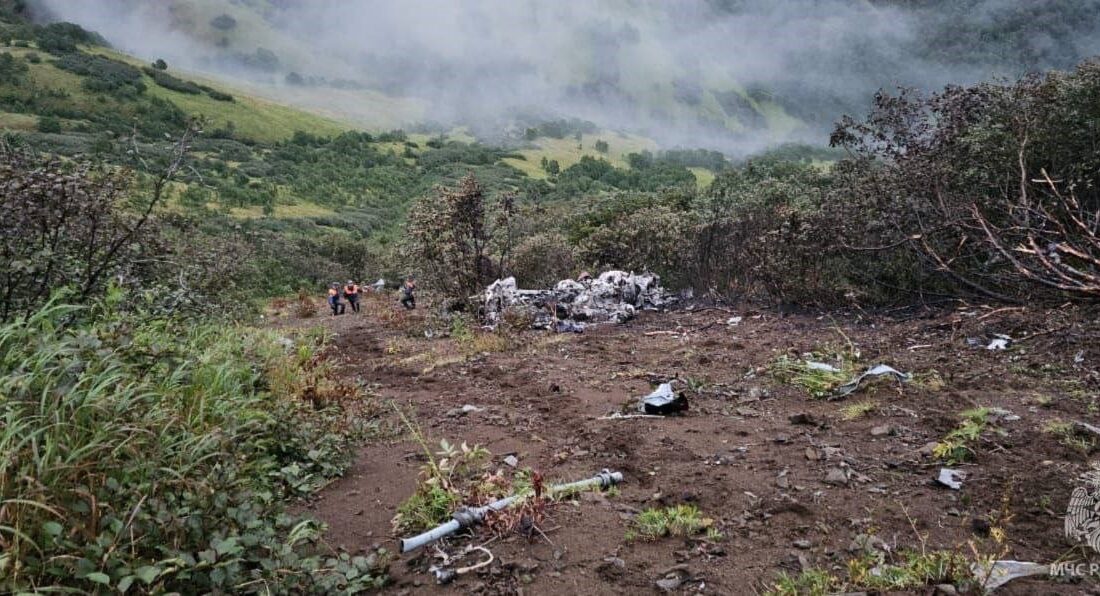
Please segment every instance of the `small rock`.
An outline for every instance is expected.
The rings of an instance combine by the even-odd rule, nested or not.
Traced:
[[[683,578],[678,574],[655,581],[657,587],[663,591],[668,592],[672,592],[678,589],[683,583]]]
[[[811,548],[812,544],[810,540],[801,539],[803,540],[797,540],[792,543],[797,548],[804,550]]]
[[[816,461],[821,458],[820,454],[815,448],[811,447],[807,447],[805,451],[805,455],[806,459],[812,461]]]
[[[799,413],[789,416],[789,423],[796,425],[816,425],[816,422],[812,415],[802,412],[804,413]]]
[[[956,587],[950,584],[939,584],[934,587],[934,596],[957,596],[958,593]]]
[[[483,411],[483,409],[470,404],[462,405],[461,411],[466,414]]]
[[[789,480],[787,477],[787,470],[783,470],[778,476],[776,480],[776,484],[778,488],[784,489],[788,489],[790,485]]]
[[[871,435],[875,437],[880,437],[894,434],[894,429],[889,425],[881,425],[871,428]]]
[[[507,455],[502,461],[509,466],[515,468],[518,464],[518,458],[514,455]]]
[[[839,486],[848,486],[849,478],[845,470],[838,468],[830,468],[827,472],[824,481],[827,484]]]
[[[626,565],[625,561],[623,559],[616,557],[608,557],[603,559],[603,561],[613,566],[621,569],[625,569]]]
[[[920,448],[918,452],[921,456],[926,457],[932,457],[935,449],[938,444],[937,442],[929,442]]]
[[[561,391],[561,386],[556,383],[550,383],[549,387],[548,388],[551,393],[560,393]]]
[[[776,436],[773,440],[777,443],[782,444],[788,443],[790,439],[788,435],[781,434]]]

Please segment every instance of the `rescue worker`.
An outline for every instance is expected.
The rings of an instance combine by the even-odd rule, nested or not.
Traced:
[[[351,280],[349,280],[343,289],[343,293],[344,297],[350,305],[354,313],[359,313],[360,311],[359,303],[360,295],[360,287]]]
[[[341,296],[339,286],[337,283],[332,283],[328,291],[328,302],[332,311],[332,315],[335,316],[339,314],[344,314],[345,310],[345,306],[341,300]]]
[[[402,297],[400,302],[406,309],[410,310],[415,309],[415,296],[414,294],[416,286],[415,280],[411,277],[408,277],[401,288]]]

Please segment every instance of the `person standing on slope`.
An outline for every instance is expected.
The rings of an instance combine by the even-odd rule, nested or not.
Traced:
[[[414,294],[416,286],[415,280],[411,277],[408,277],[404,283],[401,290],[402,296],[400,303],[407,309],[410,310],[415,309],[415,296]]]
[[[359,301],[360,297],[360,287],[351,280],[348,280],[347,284],[344,286],[343,291],[344,297],[350,305],[354,313],[359,313],[360,311]]]
[[[337,283],[332,283],[328,291],[328,302],[333,316],[340,314],[344,314],[345,310],[345,306],[341,300],[341,296],[339,286]]]

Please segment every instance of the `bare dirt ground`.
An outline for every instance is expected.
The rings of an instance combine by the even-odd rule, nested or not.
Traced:
[[[391,593],[621,594],[658,592],[654,582],[672,568],[688,578],[676,591],[747,595],[767,591],[781,571],[794,575],[809,565],[843,576],[858,535],[875,535],[889,549],[948,549],[1025,561],[1100,560],[1097,554],[1069,543],[1062,528],[1066,504],[1089,457],[1048,430],[1055,421],[1097,422],[1099,346],[1092,314],[1068,307],[1059,310],[1011,309],[966,305],[939,310],[810,315],[726,307],[643,315],[625,325],[595,327],[578,336],[526,331],[484,353],[451,339],[425,339],[419,330],[428,310],[403,315],[387,297],[369,301],[361,315],[275,318],[280,326],[323,326],[332,332],[344,374],[375,387],[376,394],[409,410],[434,446],[440,438],[488,447],[498,468],[509,453],[553,482],[586,478],[607,467],[626,476],[617,494],[588,493],[554,507],[544,525],[546,537],[503,536],[490,543],[494,564],[439,587],[428,572],[431,548],[397,558],[391,565]],[[396,551],[390,523],[398,504],[413,492],[424,457],[420,445],[406,437],[364,445],[350,471],[306,506],[329,526],[327,542],[354,554],[380,546]],[[776,381],[767,369],[783,353],[793,357],[829,347],[858,350],[860,367],[884,363],[924,380],[910,383],[877,382],[838,402],[811,398],[804,389]],[[941,465],[927,450],[959,424],[959,412],[980,406],[1005,408],[1020,419],[993,423],[976,443],[974,460],[954,467],[968,473],[962,490],[954,491],[933,482]],[[715,520],[724,540],[668,538],[650,542],[626,540],[629,521],[642,509],[691,502]],[[685,416],[605,420],[599,417],[631,407],[658,382],[677,378],[691,405]],[[1099,594],[1096,578],[1067,583],[1043,578],[1013,581],[998,594]],[[988,339],[997,332],[1017,339],[1005,352],[966,345],[966,337]],[[842,407],[869,400],[875,409],[853,420],[843,416]],[[1003,546],[990,535],[1005,530]],[[481,409],[463,414],[465,404]]]

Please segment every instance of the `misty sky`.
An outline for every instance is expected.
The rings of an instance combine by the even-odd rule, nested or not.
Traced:
[[[1064,66],[1100,50],[1095,22],[1049,23],[1050,34],[1032,34],[1017,41],[1035,65],[1013,55],[973,56],[954,54],[951,45],[992,24],[1007,22],[1017,13],[1058,3],[1053,0],[970,0],[971,7],[945,25],[938,11],[915,12],[864,0],[452,0],[238,0],[234,1],[36,0],[58,16],[102,33],[113,45],[148,59],[159,57],[191,69],[227,71],[268,82],[277,90],[290,70],[309,76],[358,81],[390,95],[421,98],[431,105],[425,117],[446,124],[473,124],[483,130],[499,127],[516,113],[587,118],[603,125],[643,132],[669,145],[710,146],[737,153],[789,139],[823,140],[823,132],[842,111],[860,111],[875,89],[902,84],[935,88],[951,82],[970,82],[996,75],[1015,75],[1032,66]],[[259,47],[270,48],[280,59],[274,73],[241,70],[244,61],[232,59]],[[224,12],[237,17],[240,24],[221,47],[208,19]],[[799,120],[780,117],[743,98],[751,96],[760,102],[772,96]],[[925,51],[930,29],[954,31],[938,53]],[[1074,0],[1071,4],[1100,14],[1100,0]]]

